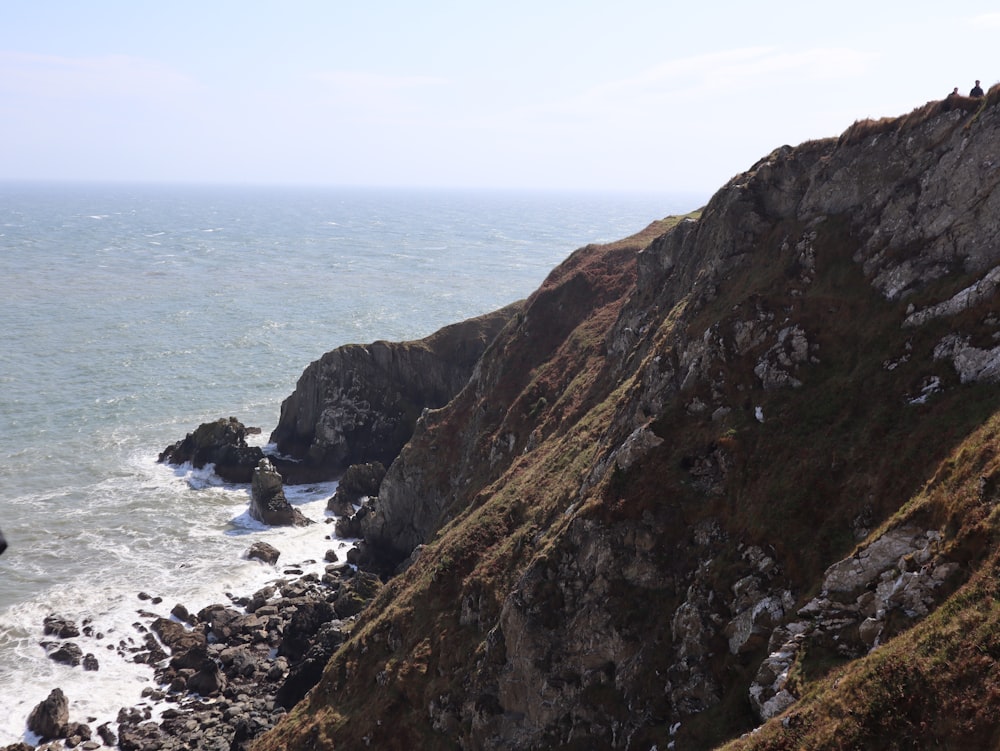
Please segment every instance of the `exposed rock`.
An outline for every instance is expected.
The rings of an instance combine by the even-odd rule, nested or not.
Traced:
[[[202,468],[208,464],[213,464],[215,473],[225,481],[243,483],[250,482],[254,469],[265,455],[260,448],[248,446],[246,439],[249,429],[233,416],[202,424],[183,439],[165,449],[159,456],[158,462],[179,465],[190,462],[195,468]]]
[[[158,636],[164,645],[174,654],[187,651],[194,648],[206,646],[207,642],[203,628],[187,629],[180,623],[165,618],[157,618],[150,626],[151,630]]]
[[[48,615],[43,622],[43,632],[47,635],[53,635],[62,638],[70,638],[79,636],[80,632],[76,623],[69,619],[56,615]]]
[[[275,565],[280,555],[280,551],[268,543],[260,541],[256,541],[251,545],[246,554],[248,559],[256,559],[268,564]]]
[[[27,719],[27,726],[29,730],[44,739],[64,738],[69,720],[69,703],[67,698],[60,688],[55,688],[50,693],[48,697],[33,708]]]
[[[6,550],[7,546],[7,542],[1,530],[0,531],[0,555]]]
[[[934,351],[934,360],[947,359],[951,361],[962,383],[986,382],[993,383],[1000,381],[1000,346],[984,349],[970,345],[968,338],[957,334],[947,334],[939,343]]]
[[[262,458],[253,473],[249,512],[251,517],[266,524],[274,526],[299,526],[314,523],[289,503],[284,493],[282,478],[268,458]]]
[[[498,311],[444,328],[424,339],[406,343],[377,342],[367,345],[347,345],[329,352],[305,370],[292,394],[282,403],[279,423],[269,438],[281,453],[300,459],[308,466],[327,468],[337,475],[353,464],[376,461],[389,465],[412,434],[417,419],[424,409],[442,407],[466,384],[478,359],[499,331],[522,306],[515,304]]]
[[[111,728],[109,723],[105,723],[97,727],[97,733],[106,746],[116,746],[118,742],[117,736]]]
[[[825,572],[822,592],[798,610],[799,620],[775,628],[770,639],[769,652],[750,687],[750,702],[763,721],[786,710],[798,697],[787,685],[787,678],[804,645],[813,644],[845,657],[856,657],[870,651],[895,630],[927,614],[937,601],[940,588],[958,569],[957,564],[942,559],[935,551],[941,533],[904,526],[889,530],[850,556],[830,566]],[[761,607],[769,598],[763,598],[754,608]]]
[[[345,636],[341,622],[333,621],[320,625],[308,649],[292,668],[276,694],[276,701],[282,706],[289,709],[299,702],[305,695],[319,680],[333,652],[343,643]]]
[[[74,667],[79,666],[84,655],[81,649],[75,642],[66,642],[64,643],[51,645],[52,649],[48,652],[48,657],[56,662]]]
[[[370,462],[363,464],[354,464],[350,466],[339,481],[335,494],[328,500],[327,509],[340,516],[352,516],[355,512],[354,506],[362,501],[366,497],[376,496],[386,473],[385,467],[379,462]]]

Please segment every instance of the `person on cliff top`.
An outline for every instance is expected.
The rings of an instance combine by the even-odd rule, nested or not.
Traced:
[[[984,97],[984,92],[980,85],[980,80],[976,80],[975,85],[970,92],[970,97]]]
[[[948,95],[948,98],[951,98],[959,96],[959,91],[958,87],[955,87],[952,92]]]

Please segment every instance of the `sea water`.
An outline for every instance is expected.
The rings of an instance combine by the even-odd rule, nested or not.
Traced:
[[[68,696],[71,722],[112,723],[120,707],[135,705],[153,681],[152,667],[132,662],[123,647],[142,645],[141,626],[180,603],[193,612],[232,593],[247,595],[291,569],[321,570],[329,549],[343,557],[352,542],[334,539],[324,506],[336,483],[286,488],[289,499],[318,524],[296,529],[268,529],[247,517],[248,488],[223,483],[209,471],[157,465],[156,454],[203,422],[230,415],[261,429],[260,446],[277,422],[280,405],[308,363],[341,344],[422,338],[444,325],[493,310],[530,294],[559,262],[583,244],[620,239],[660,217],[697,208],[704,196],[102,185],[0,184],[0,436],[0,525],[11,547],[0,558],[0,746],[25,738],[28,712],[57,686]],[[59,664],[47,657],[41,623],[53,613],[89,626],[88,633],[72,640],[99,660],[97,672]],[[277,568],[246,559],[245,552],[258,539],[282,551]]]

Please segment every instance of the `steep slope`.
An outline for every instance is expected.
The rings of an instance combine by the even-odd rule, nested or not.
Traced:
[[[582,248],[557,270],[488,348],[465,388],[445,408],[425,412],[369,511],[364,542],[394,560],[416,560],[385,587],[328,666],[320,683],[256,749],[399,748],[710,748],[774,716],[763,730],[737,742],[740,748],[846,747],[894,747],[886,733],[909,731],[931,700],[957,713],[936,740],[959,749],[963,735],[992,738],[995,699],[995,472],[1000,320],[995,286],[1000,275],[1000,95],[993,90],[985,100],[932,103],[902,118],[856,124],[839,138],[780,148],[722,188],[699,216],[665,221],[620,244]],[[967,663],[939,682],[935,664],[962,656]],[[911,693],[920,697],[887,715],[885,704]],[[850,713],[867,706],[866,722]]]

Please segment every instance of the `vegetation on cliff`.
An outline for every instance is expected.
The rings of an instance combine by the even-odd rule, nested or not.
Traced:
[[[425,412],[372,502],[364,542],[409,566],[385,586],[329,663],[319,684],[276,729],[256,742],[256,750],[352,748],[714,748],[900,748],[932,742],[949,749],[997,742],[997,514],[1000,307],[993,274],[1000,263],[1000,91],[982,100],[935,103],[897,120],[855,124],[843,137],[779,149],[722,188],[700,214],[664,220],[617,244],[582,248],[559,267],[489,345],[464,388],[447,406]]]

